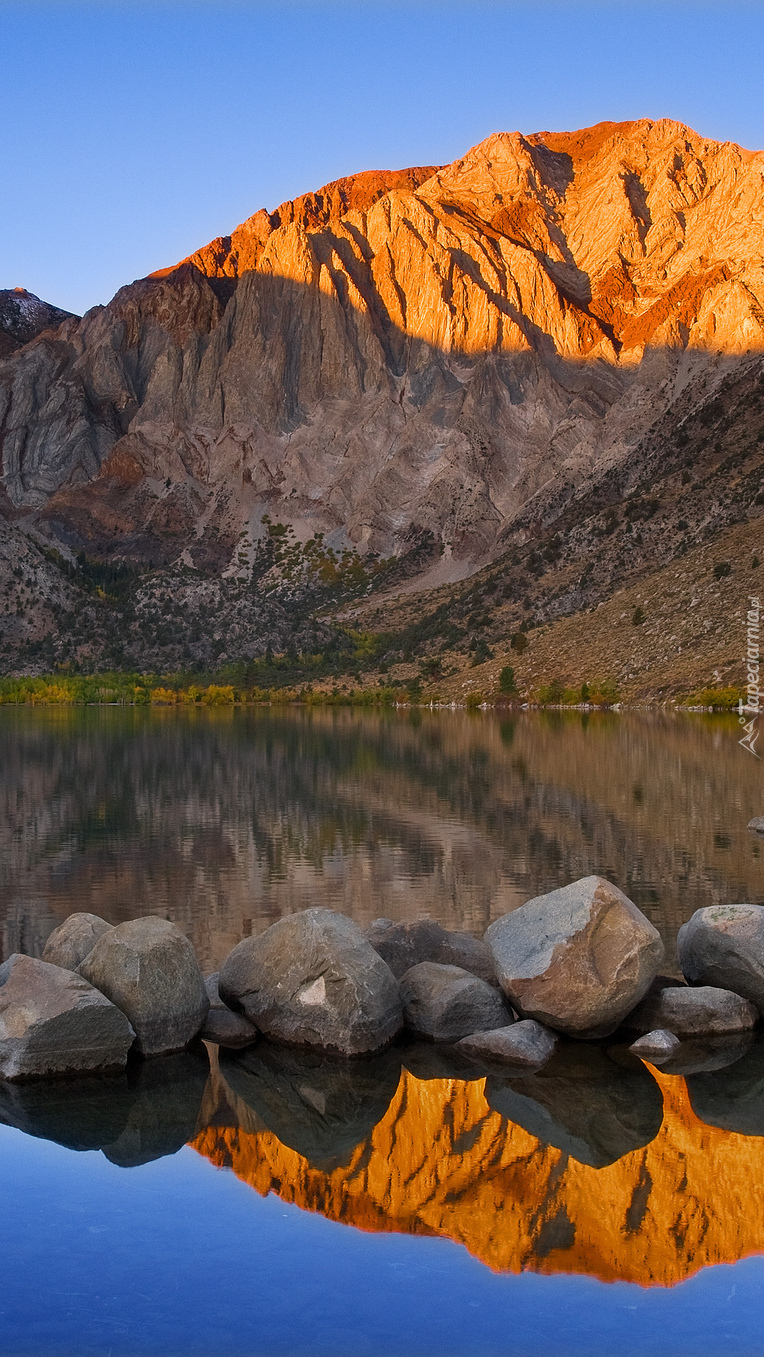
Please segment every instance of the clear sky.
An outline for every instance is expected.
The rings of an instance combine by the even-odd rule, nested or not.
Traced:
[[[687,123],[708,137],[764,148],[764,1],[703,3],[698,0],[512,3],[507,0],[226,0],[155,0],[148,4],[119,0],[0,0],[0,264],[0,287],[24,286],[47,300],[78,312],[108,299],[120,285],[179,259],[255,212],[355,170],[450,162],[495,130],[571,129],[606,119],[667,116]]]

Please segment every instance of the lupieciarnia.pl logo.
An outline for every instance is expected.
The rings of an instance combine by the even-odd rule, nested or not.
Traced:
[[[743,659],[747,667],[746,700],[739,700],[739,721],[746,731],[739,743],[756,757],[760,758],[755,747],[758,736],[757,722],[760,711],[760,603],[758,597],[749,596],[749,608],[746,619],[746,654]],[[746,714],[751,714],[750,719],[746,719]]]

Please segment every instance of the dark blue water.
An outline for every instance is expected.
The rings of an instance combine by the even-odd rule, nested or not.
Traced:
[[[12,1357],[207,1357],[217,1353],[242,1357],[546,1357],[755,1357],[763,1351],[764,1258],[707,1269],[672,1289],[601,1283],[584,1277],[495,1274],[451,1241],[364,1232],[287,1205],[273,1195],[261,1198],[227,1171],[216,1169],[190,1149],[139,1168],[122,1171],[94,1152],[78,1153],[0,1127],[0,1227],[2,1231],[1,1352]]]

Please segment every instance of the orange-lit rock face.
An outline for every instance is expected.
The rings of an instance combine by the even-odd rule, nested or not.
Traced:
[[[263,509],[294,524],[299,536],[335,530],[347,545],[390,554],[423,532],[444,548],[435,583],[466,573],[460,562],[484,562],[510,528],[523,534],[553,519],[592,473],[618,465],[628,479],[641,465],[634,448],[691,385],[695,403],[709,399],[731,364],[764,346],[764,155],[702,138],[678,122],[644,120],[561,134],[496,133],[449,166],[359,174],[252,217],[180,264],[127,287],[60,334],[39,339],[0,370],[2,474],[12,506],[35,511],[98,551],[175,562],[185,548],[202,568],[224,569],[241,534],[256,536]]]
[[[650,1144],[601,1169],[591,1168],[544,1144],[491,1110],[484,1096],[484,1081],[419,1080],[405,1070],[387,1112],[343,1166],[323,1171],[281,1142],[215,1073],[209,1086],[205,1111],[208,1127],[191,1143],[216,1166],[229,1168],[263,1195],[275,1190],[284,1200],[361,1229],[446,1236],[495,1270],[579,1273],[607,1280],[671,1286],[710,1264],[733,1261],[764,1248],[764,1139],[726,1132],[701,1123],[692,1111],[684,1079],[654,1073],[663,1095],[663,1124]]]

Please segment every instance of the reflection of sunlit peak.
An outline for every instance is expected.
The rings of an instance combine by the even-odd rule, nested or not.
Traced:
[[[764,1246],[764,1139],[733,1134],[702,1123],[693,1113],[684,1079],[653,1072],[663,1094],[663,1123],[653,1142],[600,1169],[592,1168],[541,1142],[488,1107],[484,1081],[419,1080],[405,1070],[386,1113],[345,1164],[326,1171],[280,1141],[215,1073],[204,1105],[206,1126],[192,1144],[216,1165],[228,1167],[263,1195],[275,1190],[284,1200],[361,1229],[445,1236],[457,1241],[494,1270],[581,1273],[606,1281],[623,1280],[649,1285],[674,1285],[709,1264],[734,1261]]]

